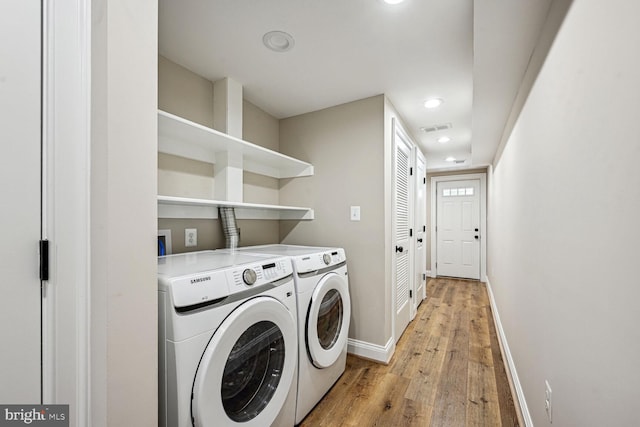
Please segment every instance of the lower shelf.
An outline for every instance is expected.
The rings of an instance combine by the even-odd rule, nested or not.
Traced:
[[[214,219],[218,218],[218,207],[231,207],[235,208],[236,219],[242,219],[283,220],[314,220],[314,210],[309,208],[236,202],[169,196],[158,196],[158,218],[180,218],[203,219]]]

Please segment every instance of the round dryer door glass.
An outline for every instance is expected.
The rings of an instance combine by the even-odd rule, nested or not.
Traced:
[[[338,339],[341,330],[342,324],[343,309],[342,298],[339,292],[335,289],[330,289],[324,296],[320,304],[317,322],[317,330],[319,342],[323,349],[327,350],[333,347]]]
[[[270,401],[280,381],[283,370],[285,355],[284,339],[281,331],[274,323],[267,321],[262,321],[253,325],[243,333],[233,347],[225,365],[222,380],[222,404],[229,418],[237,422],[245,422],[254,418],[265,408]]]

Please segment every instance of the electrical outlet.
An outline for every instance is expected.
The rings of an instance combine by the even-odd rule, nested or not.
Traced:
[[[185,247],[193,247],[197,246],[197,229],[193,228],[191,229],[185,229]]]
[[[552,390],[547,380],[545,380],[545,409],[548,417],[549,423],[552,423]]]

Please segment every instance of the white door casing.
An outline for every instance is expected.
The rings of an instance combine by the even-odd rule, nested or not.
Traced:
[[[0,269],[3,273],[0,303],[0,334],[3,344],[0,354],[0,401],[4,404],[36,404],[41,402],[42,385],[41,380],[41,282],[39,278],[39,252],[38,245],[41,235],[41,3],[37,0],[8,0],[0,2],[0,138],[3,142],[3,155],[0,161],[0,193],[6,202],[5,208],[0,209],[0,222],[3,226],[4,249]]]
[[[412,162],[412,145],[408,137],[399,125],[398,120],[393,120],[393,194],[392,217],[392,233],[393,238],[391,251],[394,251],[393,265],[394,317],[394,335],[395,343],[399,340],[411,319],[411,294],[413,289],[413,258],[410,250],[411,246],[411,230],[413,219],[413,181],[410,170]]]
[[[437,211],[436,228],[437,250],[437,275],[474,279],[480,279],[480,184],[479,180],[444,181],[437,185]]]
[[[426,160],[423,154],[418,150],[416,154],[416,169],[415,180],[416,186],[415,217],[414,223],[415,225],[415,284],[416,288],[415,290],[414,307],[416,308],[426,296],[426,259],[427,255],[426,234],[426,226],[427,222],[426,215]]]

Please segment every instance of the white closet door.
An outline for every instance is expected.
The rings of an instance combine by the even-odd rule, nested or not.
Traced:
[[[426,296],[426,259],[427,255],[426,236],[426,160],[423,154],[417,150],[416,159],[416,168],[415,181],[416,185],[415,222],[415,272],[416,288],[414,302],[416,308]]]
[[[394,120],[394,164],[393,177],[394,181],[393,192],[393,223],[394,279],[395,304],[394,311],[395,318],[394,335],[397,343],[411,319],[411,295],[413,287],[413,280],[412,271],[413,259],[410,253],[411,241],[410,229],[412,225],[413,197],[413,185],[411,177],[411,156],[412,146],[408,138],[397,122]]]
[[[0,223],[3,227],[3,249],[0,259],[0,269],[3,275],[0,285],[0,336],[2,340],[2,350],[0,354],[0,401],[4,404],[25,404],[41,402],[41,296],[39,275],[38,246],[41,230],[41,120],[41,68],[40,64],[41,46],[41,0],[2,0],[0,4],[0,137],[3,153],[0,157],[0,194],[5,202],[0,212]]]

